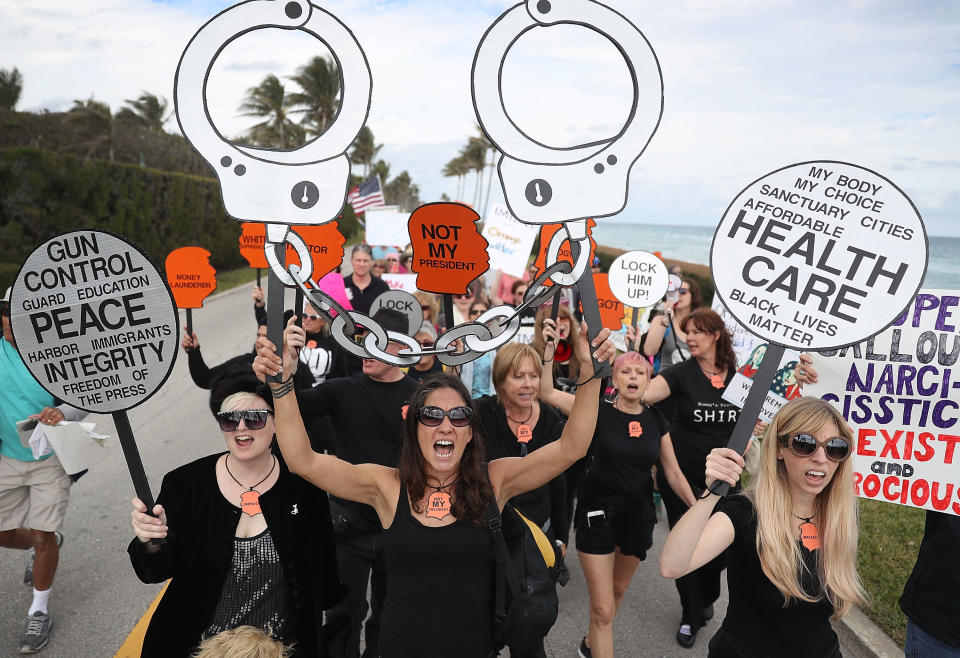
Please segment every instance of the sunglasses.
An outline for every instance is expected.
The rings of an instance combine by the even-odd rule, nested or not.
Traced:
[[[435,406],[427,406],[420,409],[418,415],[419,422],[425,426],[430,427],[436,427],[442,424],[445,417],[449,418],[451,424],[455,427],[464,427],[470,424],[473,415],[473,411],[470,407],[464,406],[457,406],[447,411]]]
[[[802,457],[808,457],[814,454],[818,447],[823,447],[827,458],[835,462],[841,462],[849,456],[850,446],[844,438],[836,437],[821,442],[809,434],[801,433],[792,436],[784,435],[777,437],[782,446],[787,447],[796,455]]]
[[[246,410],[221,411],[216,414],[217,420],[222,431],[228,432],[237,431],[240,421],[244,421],[246,429],[251,430],[258,430],[264,428],[266,424],[267,417],[271,412],[265,409],[250,409]]]
[[[399,262],[397,258],[387,258],[386,261],[389,262]]]
[[[476,310],[471,310],[470,313],[471,316],[475,315],[479,315],[486,312],[489,309],[474,309]]]
[[[433,345],[432,341],[428,340],[423,340],[425,341],[418,341],[419,345],[423,347],[432,347]]]
[[[689,293],[689,289],[687,288],[680,288],[676,291],[680,294],[687,294]]]
[[[315,321],[322,319],[321,316],[313,314],[306,313],[305,315],[304,313],[304,319],[308,320]]]

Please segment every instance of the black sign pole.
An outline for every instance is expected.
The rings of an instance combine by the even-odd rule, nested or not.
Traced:
[[[587,266],[575,285],[578,290],[584,318],[588,325],[590,346],[594,339],[603,327],[599,309],[599,302],[596,292],[591,268]],[[591,356],[593,363],[595,376],[601,378],[611,376],[611,370],[608,361],[600,362]],[[580,259],[580,242],[570,239],[571,254],[575,263]],[[585,242],[589,249],[589,236]]]
[[[137,497],[143,502],[149,515],[155,517],[154,510],[155,502],[152,495],[126,410],[122,410],[111,413]],[[147,552],[156,552],[165,543],[165,539],[151,539],[147,544],[146,548]]]
[[[267,316],[268,320],[267,329],[267,337],[276,347],[276,353],[283,358],[283,333],[285,328],[283,323],[285,287],[272,268],[268,273]],[[281,242],[273,246],[278,263],[284,263],[286,256],[286,244]],[[266,378],[271,382],[280,382],[282,378],[282,371],[276,375]]]
[[[639,351],[640,338],[637,331],[638,323],[638,317],[640,312],[640,308],[632,307],[632,317],[631,324],[634,336],[634,342],[632,351]],[[629,345],[627,345],[628,351],[631,351]]]
[[[192,340],[192,309],[188,308],[186,310],[186,324],[187,334]]]
[[[304,311],[304,294],[298,286],[295,293],[295,300],[294,307],[296,319],[295,323],[298,327],[302,327]]]
[[[753,428],[760,416],[766,397],[773,382],[785,352],[785,346],[769,343],[763,356],[758,370],[752,380],[751,387],[742,408],[727,446],[742,455],[746,449],[753,432]],[[731,487],[727,482],[720,482],[711,488],[716,493],[722,496],[726,495]]]
[[[445,319],[445,326],[446,330],[450,330],[454,327],[453,306],[452,293],[442,293]]]
[[[256,285],[261,288],[261,274],[262,270],[260,268],[256,268]]]

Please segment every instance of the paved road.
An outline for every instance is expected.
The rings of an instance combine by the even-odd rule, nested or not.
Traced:
[[[116,440],[109,458],[74,485],[64,529],[66,539],[51,599],[54,629],[51,641],[41,655],[50,658],[67,658],[113,656],[161,587],[141,584],[132,571],[125,551],[132,534],[128,515],[133,489]],[[207,394],[191,384],[182,352],[167,383],[153,398],[128,413],[155,496],[164,473],[181,464],[224,448],[223,439],[208,411]],[[714,619],[701,634],[693,650],[680,649],[674,639],[680,612],[674,584],[659,576],[656,561],[667,532],[665,520],[657,526],[651,557],[639,568],[615,624],[617,655],[626,657],[705,656],[707,641],[715,630],[726,608],[725,588]],[[194,324],[207,364],[215,364],[251,348],[255,327],[247,287],[208,299],[206,307],[194,312]],[[20,584],[27,554],[0,548],[0,656],[15,656],[32,592]],[[549,656],[572,657],[587,626],[588,610],[586,587],[575,555],[570,556],[571,582],[560,590],[561,614],[547,640]],[[103,433],[115,434],[110,416],[91,416]]]

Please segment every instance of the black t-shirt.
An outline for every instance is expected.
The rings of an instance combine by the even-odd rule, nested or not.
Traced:
[[[407,370],[407,375],[416,381],[421,382],[430,377],[431,375],[442,372],[442,364],[435,357],[433,363],[428,369],[421,371],[416,369],[416,367],[412,366]]]
[[[700,368],[696,359],[689,359],[664,370],[660,373],[669,386],[671,393],[670,397],[676,401],[675,413],[670,432],[673,445],[680,468],[691,484],[704,488],[705,458],[713,448],[727,446],[741,410],[721,398],[724,389],[715,388]],[[728,368],[725,385],[729,385],[734,373],[733,369]]]
[[[602,402],[599,409],[597,425],[590,448],[591,463],[582,486],[630,497],[652,493],[651,468],[659,459],[662,436],[668,432],[668,426],[662,414],[650,407],[645,407],[640,414],[627,414],[617,409],[610,403]]]
[[[299,408],[306,423],[323,414],[330,414],[334,427],[336,456],[352,464],[371,463],[392,467],[398,466],[402,437],[402,420],[403,408],[413,396],[419,383],[406,376],[395,382],[378,382],[365,375],[332,379],[308,390],[298,392]],[[381,530],[378,516],[372,507],[359,503],[337,500],[360,515],[357,528],[368,533]]]
[[[561,474],[546,485],[514,497],[509,502],[529,519],[541,527],[550,519],[555,537],[566,538],[569,530],[566,511],[566,479]],[[504,408],[494,396],[483,396],[474,400],[484,431],[485,444],[488,460],[521,456],[521,444],[509,426]],[[532,429],[532,437],[526,445],[529,453],[558,439],[562,432],[564,424],[560,412],[538,400],[540,415],[536,425]]]
[[[740,656],[744,658],[767,658],[774,656],[805,658],[822,658],[835,655],[839,641],[828,620],[835,610],[828,600],[823,598],[813,603],[791,600],[785,608],[783,596],[762,571],[756,544],[757,522],[754,505],[746,495],[729,495],[717,504],[716,511],[726,514],[733,525],[735,533],[734,541],[726,550],[729,601],[726,616],[716,637],[710,642],[711,656]],[[821,595],[817,566],[817,551],[809,551],[797,541],[807,568],[802,574],[801,581],[804,591],[813,596]]]
[[[361,291],[353,282],[352,274],[343,276],[346,293],[353,309],[361,312],[365,314],[369,313],[371,305],[375,298],[381,294],[389,291],[389,285],[376,275],[371,275],[371,280],[368,286]]]

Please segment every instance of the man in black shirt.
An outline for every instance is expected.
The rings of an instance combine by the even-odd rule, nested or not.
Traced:
[[[393,467],[399,463],[402,420],[406,404],[413,396],[418,384],[399,368],[367,357],[363,362],[363,375],[330,379],[307,391],[298,391],[299,407],[306,424],[325,414],[330,414],[334,429],[335,450],[338,457],[353,464],[372,463]],[[383,552],[382,529],[377,515],[372,507],[331,497],[331,510],[337,541],[337,554],[341,577],[349,592],[344,602],[328,614],[348,612],[351,618],[344,656],[355,658],[359,655],[360,628],[368,609],[366,597],[368,577],[371,584],[370,619],[366,622],[364,658],[378,656],[379,623],[386,589],[386,571]],[[372,317],[385,329],[404,333],[409,329],[406,317],[397,310],[381,309]],[[385,351],[395,354],[405,346],[391,342]]]
[[[351,258],[352,274],[343,277],[347,296],[353,309],[365,314],[369,312],[373,300],[381,294],[389,291],[389,286],[380,278],[371,274],[372,258],[372,251],[369,245],[360,243],[354,246],[351,252]]]

